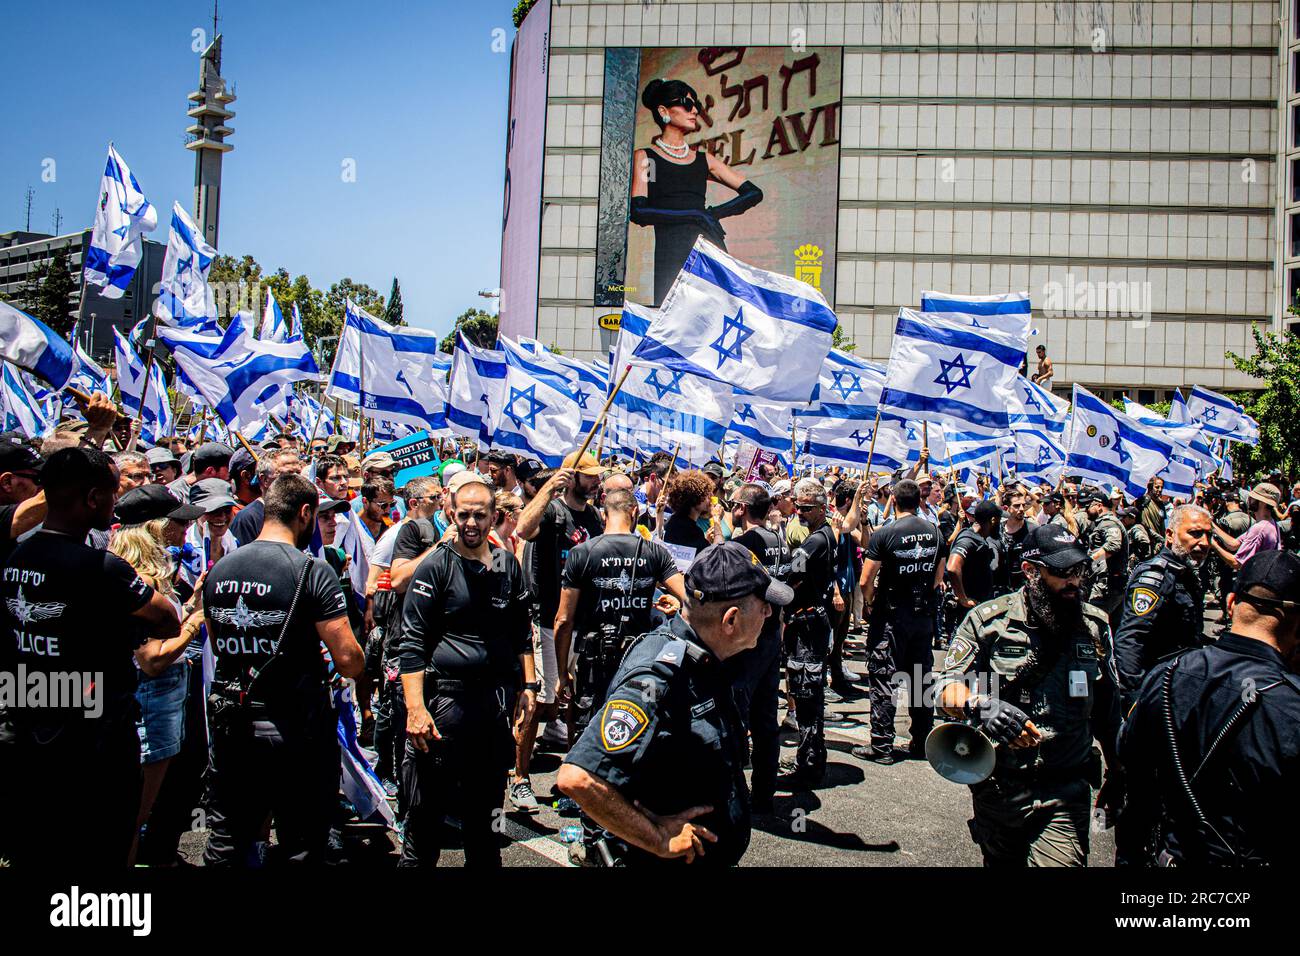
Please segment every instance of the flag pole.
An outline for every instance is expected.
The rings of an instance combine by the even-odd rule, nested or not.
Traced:
[[[582,456],[587,450],[595,437],[596,431],[604,422],[609,409],[614,399],[624,384],[632,366],[628,364],[607,398],[597,419],[578,450],[575,461],[580,460]]]
[[[240,431],[235,429],[230,429],[230,433],[234,435],[244,448],[253,458],[255,462],[259,461],[259,457],[257,453]]]
[[[863,474],[864,479],[869,478],[870,474],[870,467],[874,454],[874,447],[879,426],[881,413],[878,405],[872,432],[872,435],[866,467]]]
[[[199,444],[204,443],[208,424],[208,410],[206,406],[204,406],[201,415],[201,426],[198,441]]]
[[[154,323],[148,343],[149,353],[145,368],[144,377],[140,399],[140,405],[138,417],[139,425],[139,430],[133,433],[128,442],[127,451],[134,451],[139,437],[143,429],[143,416],[149,391],[152,367],[154,363],[156,348],[156,320],[151,317],[150,321]]]

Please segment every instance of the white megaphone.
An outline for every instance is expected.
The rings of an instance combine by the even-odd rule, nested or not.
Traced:
[[[996,762],[995,746],[985,734],[969,724],[957,722],[944,722],[934,727],[925,739],[925,751],[926,759],[936,772],[950,781],[964,785],[973,785],[986,780],[993,772]]]

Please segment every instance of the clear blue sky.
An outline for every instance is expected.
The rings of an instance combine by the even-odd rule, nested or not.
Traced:
[[[267,272],[282,266],[293,275],[306,274],[319,289],[346,275],[388,294],[394,274],[400,279],[407,323],[444,331],[465,307],[496,307],[475,293],[499,285],[500,228],[513,0],[379,0],[375,2],[222,0],[223,74],[236,85],[233,151],[225,156],[219,252],[254,256]],[[193,154],[183,148],[187,92],[197,88],[198,55],[191,50],[193,29],[211,32],[211,0],[60,2],[6,4],[0,47],[5,76],[0,111],[0,231],[24,228],[26,186],[35,188],[32,230],[51,232],[53,210],[62,208],[64,233],[90,225],[107,144],[113,140],[159,212],[160,226],[151,237],[165,244],[172,201],[193,206]],[[341,181],[342,162],[356,160],[357,182]],[[56,160],[56,182],[42,182],[42,161]],[[493,29],[503,30],[505,52],[493,52]]]

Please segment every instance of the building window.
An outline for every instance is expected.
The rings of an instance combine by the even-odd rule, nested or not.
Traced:
[[[1290,257],[1295,257],[1300,256],[1300,214],[1293,213],[1289,215],[1290,250],[1289,253]]]
[[[1137,400],[1139,404],[1145,405],[1149,405],[1157,401],[1155,389],[1139,389],[1137,392]]]
[[[1300,268],[1294,267],[1288,270],[1288,276],[1287,280],[1288,294],[1287,302],[1289,307],[1297,304],[1297,294],[1300,293]]]
[[[1291,190],[1291,202],[1300,202],[1300,160],[1294,159],[1289,162]]]

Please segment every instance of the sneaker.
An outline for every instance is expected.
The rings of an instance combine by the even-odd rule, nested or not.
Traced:
[[[824,702],[828,704],[835,704],[844,702],[844,697],[832,687],[828,687],[824,689]]]
[[[853,756],[863,760],[869,760],[887,766],[902,762],[904,758],[893,751],[887,752],[877,751],[874,747],[860,746],[855,746],[851,752]]]
[[[514,783],[510,789],[509,794],[512,807],[518,811],[532,814],[539,812],[540,806],[532,789],[530,781],[526,779]]]
[[[860,678],[862,676],[846,668],[842,668],[838,680],[839,683],[850,684],[857,682]]]

